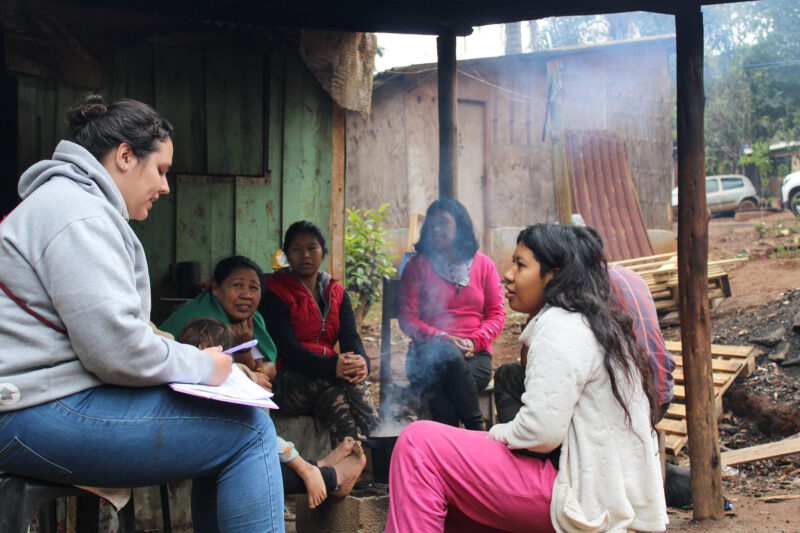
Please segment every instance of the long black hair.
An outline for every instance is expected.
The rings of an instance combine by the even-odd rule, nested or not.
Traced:
[[[620,393],[618,377],[631,381],[637,376],[649,402],[651,427],[655,427],[658,414],[657,392],[652,379],[652,370],[648,355],[636,340],[631,317],[625,313],[611,284],[601,243],[584,227],[539,224],[528,227],[519,234],[517,244],[521,243],[531,251],[540,265],[540,274],[543,278],[551,270],[557,269],[552,279],[544,288],[543,295],[545,303],[583,314],[604,353],[604,364],[609,376],[613,394],[625,413],[626,420],[630,423],[630,412]]]
[[[431,242],[429,222],[434,211],[446,211],[454,218],[456,226],[456,233],[453,245],[453,252],[460,261],[465,261],[473,258],[479,247],[471,219],[464,205],[454,198],[442,198],[433,202],[427,210],[425,221],[421,230],[420,239],[415,245],[415,250],[419,253],[428,255],[436,250],[436,246]]]

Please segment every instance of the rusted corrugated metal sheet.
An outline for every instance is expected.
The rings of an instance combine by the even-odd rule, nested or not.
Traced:
[[[653,251],[648,238],[636,191],[633,182],[625,144],[615,134],[598,131],[566,131],[566,150],[571,194],[572,212],[581,214],[587,225],[593,226],[604,239],[606,256],[611,261],[652,255]]]

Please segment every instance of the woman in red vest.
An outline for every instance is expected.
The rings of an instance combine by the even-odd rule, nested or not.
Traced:
[[[276,402],[281,408],[281,412],[290,416],[308,414],[323,419],[331,428],[332,445],[336,445],[348,436],[359,439],[359,434],[367,436],[376,423],[377,415],[364,382],[369,372],[369,361],[355,326],[355,318],[350,300],[342,285],[329,274],[319,269],[328,250],[321,229],[309,221],[298,221],[289,226],[282,247],[290,265],[269,276],[264,285],[265,290],[259,308],[278,351],[277,372],[273,386]],[[334,349],[338,342],[341,354]]]

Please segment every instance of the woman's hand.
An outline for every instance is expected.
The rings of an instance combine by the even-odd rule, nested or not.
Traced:
[[[203,351],[210,353],[213,357],[215,368],[214,374],[207,384],[209,385],[216,386],[224,382],[230,374],[232,370],[233,360],[229,355],[222,352],[222,347],[218,346],[218,347],[207,348]]]
[[[269,391],[271,391],[272,386],[270,381],[264,374],[259,371],[255,371],[240,363],[237,363],[242,371],[246,374],[248,378],[256,384]]]
[[[257,368],[260,368],[269,380],[272,381],[276,378],[277,371],[275,363],[260,359],[256,361]]]
[[[467,338],[462,338],[453,336],[445,337],[447,341],[452,343],[457,346],[462,353],[465,358],[470,358],[474,356],[474,340]]]
[[[275,364],[271,362],[265,361],[262,359],[255,360],[255,373],[258,378],[256,383],[268,390],[272,390],[271,382],[274,380],[277,372]]]
[[[363,382],[367,376],[367,365],[365,359],[359,355],[352,352],[346,352],[338,356],[336,371],[337,377],[353,384],[357,384]]]
[[[255,383],[267,390],[270,391],[272,390],[271,380],[264,374],[262,372],[256,371],[254,373],[255,379]]]
[[[240,344],[249,341],[253,338],[253,316],[239,322],[232,322],[231,325],[232,332],[236,340],[235,344]]]

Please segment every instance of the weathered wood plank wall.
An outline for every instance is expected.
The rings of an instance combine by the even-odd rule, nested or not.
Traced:
[[[292,47],[279,43],[269,47],[239,46],[158,41],[139,44],[119,52],[107,60],[102,91],[107,100],[133,98],[151,104],[173,123],[175,153],[170,178],[171,194],[161,198],[144,223],[131,222],[146,249],[151,275],[155,321],[163,320],[172,305],[159,299],[173,294],[168,279],[169,264],[179,261],[199,260],[203,279],[210,278],[215,262],[231,254],[246,254],[269,271],[286,227],[296,220],[307,219],[320,225],[328,238],[331,220],[333,104]],[[75,88],[59,82],[21,76],[18,81],[19,149],[20,171],[41,158],[49,157],[59,139],[70,138],[64,113],[88,88]],[[342,250],[331,247],[332,253],[343,254]]]

